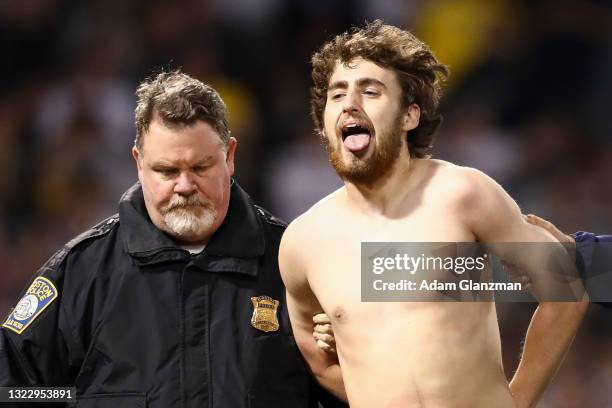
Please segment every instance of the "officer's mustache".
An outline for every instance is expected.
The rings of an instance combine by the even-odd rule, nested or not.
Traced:
[[[211,202],[200,197],[196,195],[192,195],[187,197],[178,195],[173,196],[163,209],[163,212],[166,213],[178,209],[184,209],[190,207],[198,207],[211,208],[212,206]]]

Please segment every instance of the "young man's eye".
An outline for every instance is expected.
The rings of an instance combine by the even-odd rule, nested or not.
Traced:
[[[339,100],[346,94],[342,93],[335,93],[331,95],[331,99],[334,100]]]
[[[363,92],[365,95],[372,96],[377,96],[381,94],[376,90],[371,89],[367,89]]]

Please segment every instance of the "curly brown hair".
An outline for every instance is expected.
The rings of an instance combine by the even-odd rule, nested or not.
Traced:
[[[407,140],[411,157],[421,158],[430,157],[433,146],[434,133],[443,118],[437,111],[442,92],[442,86],[449,73],[449,68],[438,61],[428,46],[409,32],[393,26],[385,24],[380,20],[376,20],[361,28],[355,28],[339,35],[323,45],[319,51],[314,54],[311,60],[313,85],[311,89],[311,113],[316,129],[320,132],[323,128],[323,114],[326,104],[329,81],[338,63],[348,63],[358,57],[371,61],[385,68],[392,69],[396,74],[402,89],[402,106],[406,107],[413,103],[418,105],[421,111],[419,125],[409,133]]]
[[[154,113],[158,115],[165,124],[174,125],[191,125],[200,120],[209,124],[218,134],[225,146],[229,142],[230,136],[227,107],[215,89],[178,70],[170,72],[162,72],[142,82],[136,90],[137,104],[135,111],[135,119],[136,131],[135,145],[141,152],[143,137],[146,133],[153,118]]]

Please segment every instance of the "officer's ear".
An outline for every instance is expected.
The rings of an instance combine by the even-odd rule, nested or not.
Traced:
[[[230,175],[231,176],[235,175],[234,174],[234,163],[235,153],[237,146],[237,141],[234,137],[230,137],[226,146],[226,164],[227,164]]]
[[[138,148],[135,146],[133,146],[132,151],[132,155],[136,162],[138,177],[139,180],[142,184],[142,155]]]

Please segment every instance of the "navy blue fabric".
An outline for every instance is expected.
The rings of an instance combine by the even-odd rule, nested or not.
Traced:
[[[602,266],[606,270],[612,270],[612,254],[605,250],[609,246],[605,245],[595,245],[599,243],[612,243],[612,235],[596,235],[592,233],[583,231],[579,231],[571,235],[576,240],[576,262],[583,279],[588,279],[596,274],[602,272]],[[612,309],[612,302],[594,302],[604,307]],[[597,267],[593,266],[596,262]],[[608,290],[612,291],[612,287]]]

